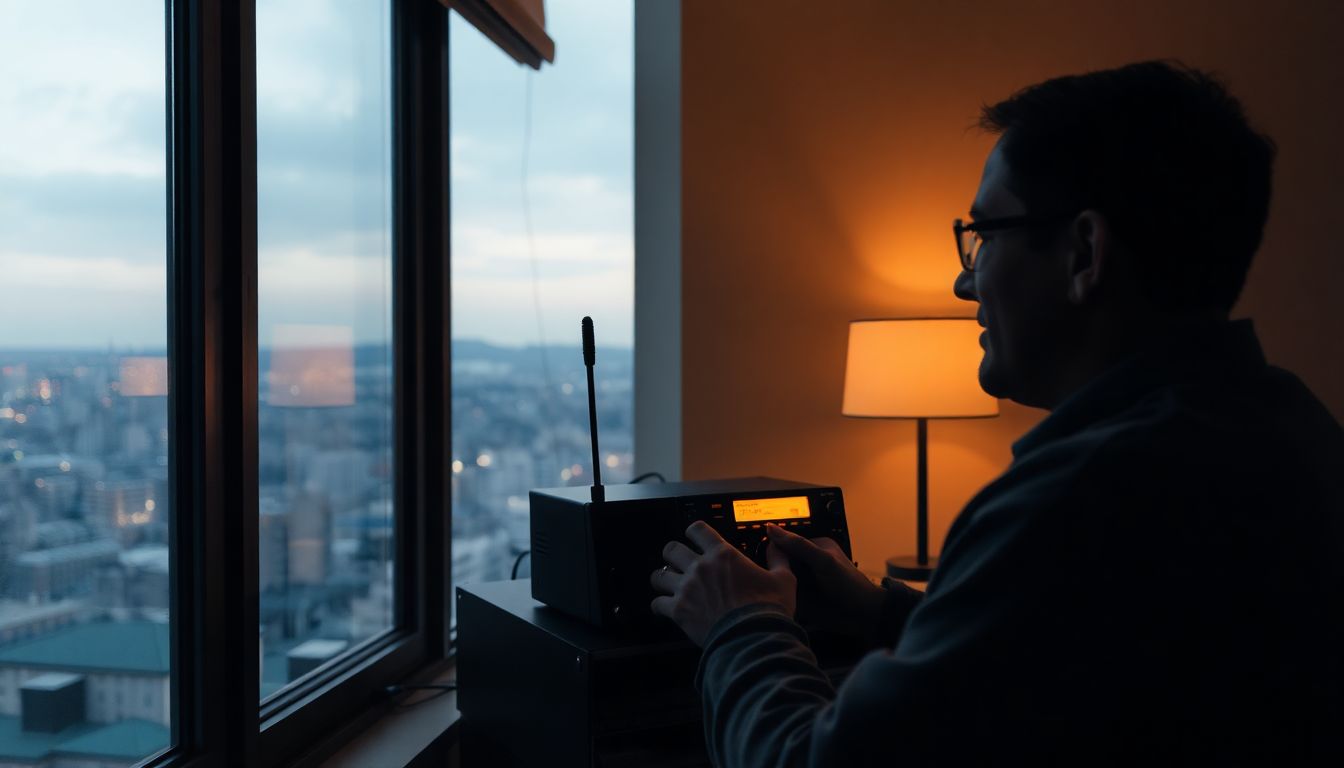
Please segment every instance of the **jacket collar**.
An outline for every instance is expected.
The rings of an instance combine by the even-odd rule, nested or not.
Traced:
[[[1211,378],[1219,380],[1242,376],[1267,366],[1251,320],[1237,320],[1176,335],[1118,364],[1066,398],[1049,416],[1013,444],[1012,451],[1015,460],[1050,442],[1067,437],[1131,406],[1153,391],[1185,382]]]

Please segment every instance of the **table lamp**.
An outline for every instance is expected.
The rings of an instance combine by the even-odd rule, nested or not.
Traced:
[[[974,319],[922,318],[861,320],[850,322],[842,414],[854,418],[917,419],[917,554],[887,559],[887,576],[910,581],[927,581],[938,561],[928,554],[927,423],[929,419],[987,418],[999,415],[998,400],[986,394],[978,384],[978,369],[983,353],[978,341],[981,329]]]

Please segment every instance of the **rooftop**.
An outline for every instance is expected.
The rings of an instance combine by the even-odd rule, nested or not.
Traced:
[[[64,688],[83,679],[80,675],[62,672],[50,672],[30,678],[22,683],[22,688],[26,690],[37,690],[52,691]]]
[[[143,720],[127,720],[106,725],[83,723],[72,726],[57,733],[43,733],[23,731],[20,717],[0,715],[0,760],[38,761],[54,754],[71,757],[105,758],[134,760],[146,757],[168,746],[170,741],[170,730],[163,725]]]
[[[168,675],[170,671],[169,646],[169,626],[165,623],[142,621],[94,622],[65,627],[43,636],[14,643],[0,649],[0,666],[13,666],[87,672],[113,672]]]

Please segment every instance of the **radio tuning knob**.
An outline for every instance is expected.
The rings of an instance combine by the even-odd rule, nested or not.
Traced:
[[[825,503],[825,510],[828,514],[833,515],[837,514],[839,510],[839,503],[835,500],[831,500]]]

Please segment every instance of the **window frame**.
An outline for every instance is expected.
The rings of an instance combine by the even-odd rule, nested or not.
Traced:
[[[384,688],[446,660],[451,594],[449,256],[448,11],[435,0],[389,0],[391,23],[393,223],[393,294],[395,627],[261,704],[258,641],[257,223],[255,3],[224,0],[166,0],[168,231],[169,460],[174,516],[170,528],[173,747],[143,763],[156,766],[266,766],[315,763],[341,739],[392,707]]]

